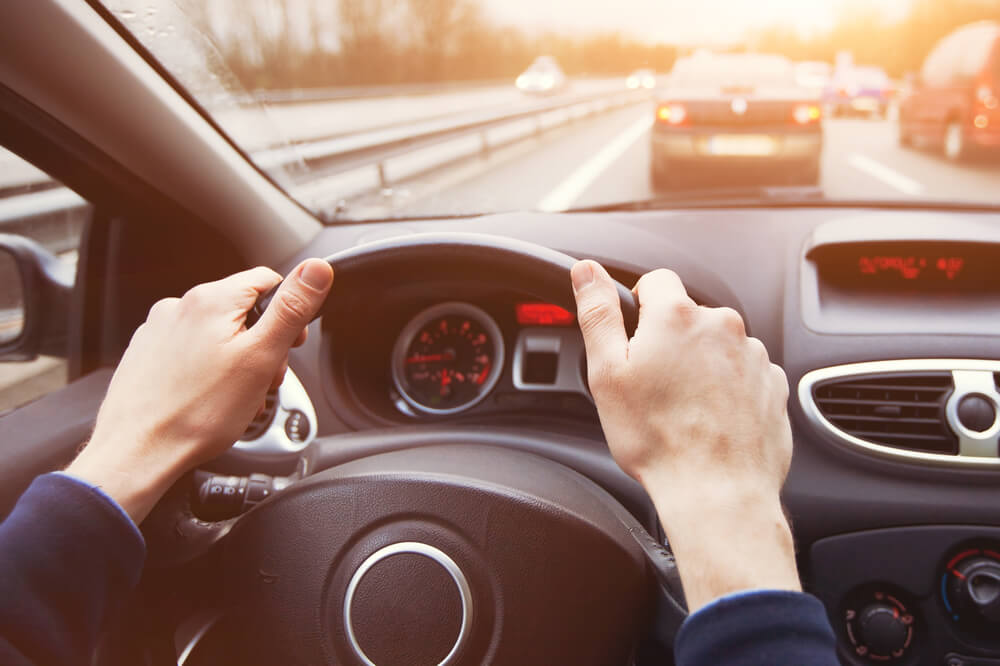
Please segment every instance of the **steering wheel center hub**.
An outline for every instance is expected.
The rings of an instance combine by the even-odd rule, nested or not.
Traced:
[[[395,664],[433,665],[446,666],[454,662],[468,636],[472,622],[473,598],[469,582],[459,565],[443,551],[424,543],[411,541],[391,544],[373,553],[357,568],[349,582],[344,602],[344,628],[354,655],[366,665],[391,666]]]

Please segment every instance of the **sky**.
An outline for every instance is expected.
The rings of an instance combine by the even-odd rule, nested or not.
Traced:
[[[891,19],[903,17],[912,0],[482,0],[489,12],[500,21],[532,30],[566,32],[619,30],[640,39],[656,42],[706,45],[741,41],[754,29],[776,24],[790,25],[805,35],[830,28],[839,13],[853,5],[875,9]]]

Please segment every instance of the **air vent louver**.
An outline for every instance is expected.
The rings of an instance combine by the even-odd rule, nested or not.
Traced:
[[[241,438],[242,441],[249,441],[257,439],[263,435],[271,424],[275,416],[278,403],[278,390],[269,390],[265,397],[264,409],[254,417]]]
[[[953,389],[953,381],[950,372],[924,372],[920,373],[898,373],[847,377],[820,382],[813,387],[813,397],[820,412],[832,424],[847,434],[869,442],[897,448],[934,453],[953,454],[958,453],[958,441],[945,421],[945,404]]]

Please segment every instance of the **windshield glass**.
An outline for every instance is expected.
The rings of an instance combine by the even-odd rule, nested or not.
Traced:
[[[551,0],[106,0],[110,11],[177,80],[259,168],[325,221],[486,213],[509,210],[565,210],[654,200],[706,202],[734,196],[847,200],[1000,205],[1000,80],[997,73],[1000,3],[977,0],[776,0],[764,3],[718,0],[693,3],[633,0],[618,2]]]

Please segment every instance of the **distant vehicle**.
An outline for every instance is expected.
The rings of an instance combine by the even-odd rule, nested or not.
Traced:
[[[547,94],[559,91],[566,87],[567,83],[566,76],[552,56],[539,56],[516,80],[516,87],[523,92],[531,94]]]
[[[939,41],[926,58],[920,73],[912,81],[910,93],[901,100],[899,111],[898,138],[901,145],[909,145],[916,140],[939,146],[950,161],[961,161],[976,152],[997,152],[1000,146],[1000,24],[993,22],[977,22],[957,29]]]
[[[827,88],[832,78],[833,67],[829,63],[822,61],[807,61],[796,63],[794,73],[796,83],[799,87],[810,90],[817,96],[821,95]]]
[[[654,71],[650,69],[640,69],[630,73],[626,79],[626,87],[631,90],[642,89],[653,90],[656,85],[656,75]]]
[[[849,66],[836,70],[826,89],[823,101],[830,106],[832,115],[843,116],[858,115],[872,117],[885,117],[893,94],[893,85],[891,79],[882,68],[873,66]]]
[[[735,172],[781,184],[815,185],[819,181],[822,144],[821,107],[811,92],[796,85],[792,63],[782,56],[754,54],[697,55],[679,60],[655,110],[655,121],[651,137],[651,180],[654,188],[676,187],[690,180],[707,178],[711,184],[730,183]]]

